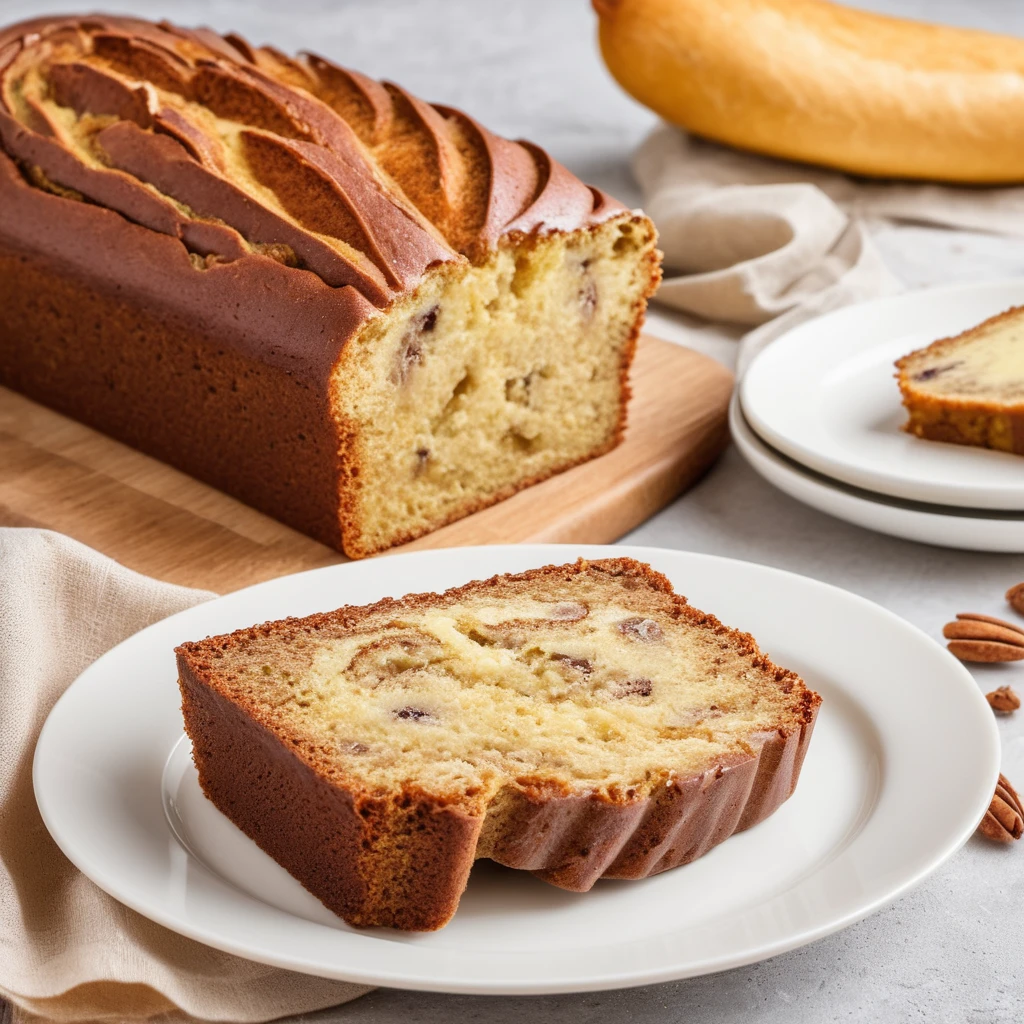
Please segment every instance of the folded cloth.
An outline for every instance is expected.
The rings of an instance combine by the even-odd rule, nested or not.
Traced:
[[[118,903],[90,882],[62,855],[44,827],[33,797],[31,770],[34,746],[48,711],[76,676],[100,654],[150,623],[215,596],[208,592],[174,586],[134,573],[81,544],[54,532],[24,528],[0,528],[0,787],[0,994],[22,1011],[61,1021],[125,1021],[158,1015],[167,1022],[195,1019],[246,1022],[264,1021],[342,1003],[369,991],[368,987],[319,979],[250,962],[209,948],[159,926]]]
[[[740,371],[764,345],[802,321],[847,304],[900,291],[901,285],[886,267],[871,238],[871,227],[882,221],[899,220],[1024,237],[1024,188],[973,188],[855,179],[840,173],[749,154],[689,136],[666,123],[654,128],[635,154],[633,168],[644,194],[644,206],[659,230],[667,270],[656,300],[703,318],[756,328],[744,336],[738,360]]]

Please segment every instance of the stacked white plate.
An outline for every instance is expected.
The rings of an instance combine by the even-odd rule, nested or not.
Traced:
[[[780,489],[808,505],[855,524],[906,539],[955,548],[1010,553],[1024,552],[1024,457],[985,449],[921,440],[900,429],[906,419],[894,373],[894,360],[939,338],[954,335],[1011,306],[1024,304],[1024,279],[917,291],[844,308],[803,324],[779,338],[753,360],[734,398],[730,414],[734,442],[756,471]]]

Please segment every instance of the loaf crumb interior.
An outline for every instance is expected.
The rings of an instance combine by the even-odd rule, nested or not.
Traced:
[[[269,627],[216,647],[211,667],[219,688],[309,752],[328,773],[378,794],[398,794],[413,786],[438,798],[483,811],[507,786],[551,784],[575,792],[599,791],[617,799],[640,798],[668,780],[747,758],[779,726],[802,727],[805,689],[800,679],[765,660],[749,636],[728,629],[675,596],[639,583],[636,577],[584,571],[491,581],[427,601],[392,602],[349,619],[345,612],[287,624],[288,640]]]
[[[410,538],[503,497],[524,484],[612,448],[621,434],[627,370],[638,308],[650,280],[649,256],[656,241],[649,223],[626,215],[592,229],[504,243],[480,266],[456,266],[429,279],[405,305],[404,316],[396,311],[385,321],[373,322],[347,347],[334,378],[335,413],[344,435],[346,421],[362,424],[353,441],[360,474],[353,488],[355,506],[346,536],[346,550],[372,552],[400,537]]]
[[[967,400],[981,399],[1003,403],[1024,403],[1024,309],[1017,309],[1012,316],[999,317],[970,332],[968,336],[950,340],[914,353],[902,363],[912,387],[923,393]]]

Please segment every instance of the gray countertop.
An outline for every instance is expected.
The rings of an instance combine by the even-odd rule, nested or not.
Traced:
[[[736,1024],[909,1021],[1009,1024],[1024,1021],[1024,849],[1002,849],[976,838],[915,891],[855,927],[788,954],[728,973],[638,989],[566,996],[511,998],[450,996],[381,989],[347,1006],[301,1018],[324,1022],[444,1021],[553,1022]],[[582,177],[635,205],[640,199],[628,169],[629,153],[655,120],[618,90],[599,62],[594,42],[594,18],[586,0],[188,0],[97,3],[107,9],[239,31],[256,43],[271,41],[282,50],[312,49],[378,77],[393,78],[429,100],[461,106],[500,134],[535,139]],[[637,543],[722,554],[785,568],[841,586],[887,606],[936,637],[954,612],[969,609],[1003,615],[1002,592],[1024,578],[1024,557],[975,554],[921,546],[863,531],[802,506],[763,482],[731,448],[700,485],[626,538]],[[879,241],[893,270],[910,285],[1024,274],[1024,245],[1018,241],[915,227],[885,228]],[[876,0],[861,6],[1024,35],[1024,5],[1014,0]],[[655,321],[668,334],[729,362],[734,334],[678,318]],[[1024,716],[1023,712],[1001,723],[1004,772],[1024,784]],[[0,0],[2,22],[76,6],[66,0]],[[975,672],[985,691],[1013,678],[1024,691],[1024,670],[996,668]]]

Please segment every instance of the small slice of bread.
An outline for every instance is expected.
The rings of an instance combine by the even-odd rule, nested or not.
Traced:
[[[775,810],[794,790],[820,699],[793,673],[776,667],[751,638],[690,607],[651,567],[626,558],[541,568],[448,590],[261,625],[177,648],[184,717],[203,790],[218,808],[327,906],[349,923],[431,931],[444,925],[455,911],[475,858],[487,857],[568,889],[585,892],[599,877],[640,878],[691,861],[738,830],[752,826]]]
[[[909,417],[904,429],[920,438],[983,447],[1024,455],[1024,307],[1014,307],[956,336],[937,341],[896,361],[897,379]]]

